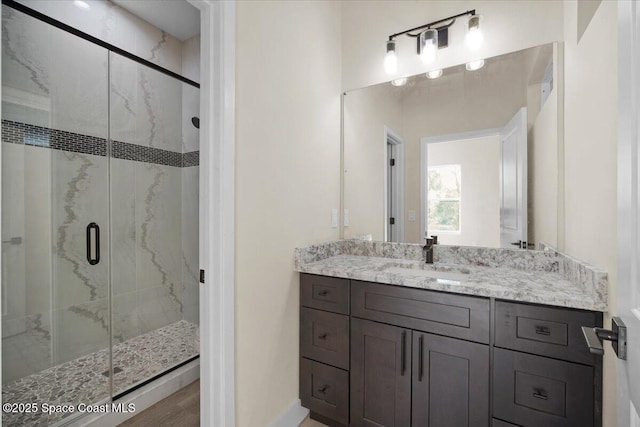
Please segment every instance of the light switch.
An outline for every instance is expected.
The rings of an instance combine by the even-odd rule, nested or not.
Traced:
[[[331,224],[332,228],[338,228],[338,209],[336,208],[332,208],[331,213]]]
[[[416,219],[416,211],[414,210],[408,210],[408,221],[415,221]]]
[[[348,227],[349,225],[349,211],[348,209],[344,209],[343,216],[343,223],[344,227]]]

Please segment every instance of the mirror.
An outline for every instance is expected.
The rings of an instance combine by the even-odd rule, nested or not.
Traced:
[[[464,65],[444,69],[440,77],[432,79],[423,74],[407,78],[403,86],[395,86],[389,82],[347,92],[343,98],[343,205],[344,209],[343,238],[370,238],[381,241],[423,243],[426,235],[437,235],[440,244],[537,249],[543,244],[558,248],[559,182],[559,156],[562,152],[561,106],[558,95],[560,86],[557,78],[561,55],[557,44],[549,44],[486,59],[481,69],[470,70]]]

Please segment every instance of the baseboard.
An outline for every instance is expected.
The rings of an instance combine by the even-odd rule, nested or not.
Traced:
[[[135,412],[123,412],[117,413],[113,412],[104,414],[92,414],[74,420],[68,423],[62,424],[66,427],[82,427],[86,426],[95,427],[112,427],[116,426],[184,387],[199,378],[200,368],[200,360],[196,359],[177,369],[138,389],[115,401],[116,404],[121,403],[125,406],[132,403],[135,405]]]
[[[301,403],[299,399],[297,399],[273,422],[268,427],[298,427],[302,421],[306,418],[309,413],[309,410],[301,406]]]

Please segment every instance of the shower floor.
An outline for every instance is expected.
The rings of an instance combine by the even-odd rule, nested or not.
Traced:
[[[77,405],[81,403],[91,405],[110,398],[109,359],[109,349],[104,349],[14,381],[2,386],[3,403],[46,403],[50,405]],[[199,354],[197,335],[197,325],[183,320],[128,340],[113,347],[113,386],[114,394],[118,394],[147,379],[190,358]],[[57,413],[49,415],[38,412],[34,413],[2,413],[2,424],[6,426],[44,426],[52,424],[64,418],[67,414]]]

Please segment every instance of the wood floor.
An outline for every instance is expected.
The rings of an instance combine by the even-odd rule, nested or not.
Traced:
[[[176,426],[185,427],[198,427],[200,419],[199,415],[200,409],[200,392],[199,394],[200,381],[198,380],[192,383],[121,424],[119,426],[134,427],[172,427]]]
[[[199,389],[200,381],[198,380],[192,383],[121,424],[119,426],[130,427],[199,427],[200,396]],[[301,423],[299,427],[324,427],[324,425],[308,418]]]

